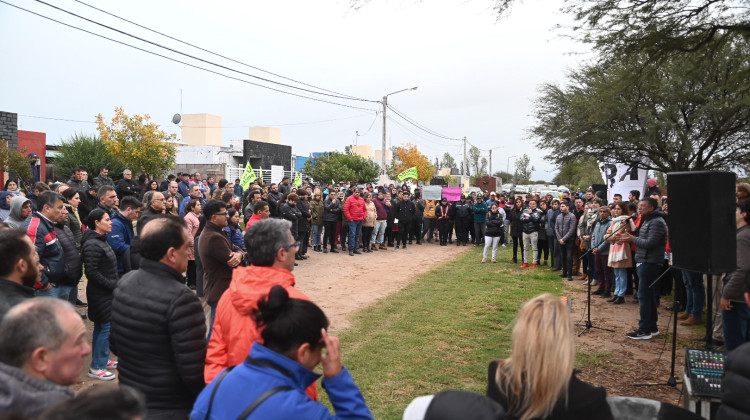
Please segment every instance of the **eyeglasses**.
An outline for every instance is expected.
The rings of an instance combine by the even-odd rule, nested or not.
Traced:
[[[213,215],[218,216],[227,216],[228,213],[226,212],[222,213],[216,213]]]
[[[288,246],[283,248],[283,249],[288,250],[294,247],[299,248],[301,244],[299,241],[294,243]]]

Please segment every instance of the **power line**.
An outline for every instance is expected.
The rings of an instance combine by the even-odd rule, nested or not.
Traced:
[[[406,133],[433,144],[442,147],[448,148],[454,146],[453,144],[447,144],[432,140],[422,136],[414,132],[405,126],[397,120],[396,120],[391,117],[386,118],[395,124],[402,130]]]
[[[375,118],[373,120],[370,126],[365,133],[360,136],[364,136],[368,134],[374,125],[377,120],[378,120],[379,116],[379,112],[376,112]]]
[[[2,3],[34,15],[85,33],[123,45],[127,46],[131,48],[194,68],[201,70],[227,78],[281,93],[302,98],[344,107],[372,112],[375,112],[376,110],[368,108],[359,107],[307,96],[285,91],[275,88],[248,81],[240,78],[224,74],[219,72],[186,62],[151,51],[99,34],[87,30],[55,19],[10,3],[4,0],[0,0],[0,3]]]
[[[96,124],[96,121],[92,121],[78,120],[60,118],[50,117],[36,116],[32,115],[18,114],[18,116],[41,119],[52,120],[71,122],[87,123]]]
[[[453,141],[461,141],[461,139],[454,138],[443,135],[432,130],[410,118],[389,104],[388,107],[390,109],[397,115],[403,119],[410,124],[423,131],[433,136]]]
[[[353,96],[326,89],[310,84],[299,81],[243,62],[206,49],[153,29],[137,23],[107,11],[86,3],[80,0],[73,0],[88,7],[128,23],[170,39],[183,44],[197,49],[238,64],[287,80],[327,92],[347,97],[354,98]]]
[[[365,99],[348,96],[337,95],[320,92],[283,83],[272,80],[241,71],[186,53],[146,39],[129,33],[94,20],[85,17],[48,3],[42,0],[34,0],[40,3],[57,10],[107,29],[152,45],[183,56],[230,71],[260,80],[269,83],[277,84],[281,86],[306,92],[316,94],[342,99],[366,102],[375,103],[379,103],[379,101]]]
[[[276,127],[285,126],[304,125],[324,123],[365,117],[366,113],[361,115],[323,120],[300,122],[277,124],[257,124],[249,125],[227,126],[190,126],[182,125],[181,128],[248,128],[258,126],[265,126]],[[96,124],[96,121],[92,121],[68,119],[53,117],[38,116],[23,114],[18,114],[18,116],[29,118],[43,119],[50,120]],[[169,124],[161,124],[165,127],[169,127]]]

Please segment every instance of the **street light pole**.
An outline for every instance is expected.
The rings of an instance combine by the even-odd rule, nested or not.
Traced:
[[[507,160],[506,173],[510,174],[509,171],[509,162],[511,158],[518,157],[515,155],[513,156],[509,156]]]
[[[383,131],[381,157],[382,161],[381,184],[385,185],[386,181],[386,150],[387,146],[386,141],[386,123],[387,97],[395,94],[409,90],[417,90],[418,86],[414,86],[416,87],[404,89],[394,92],[388,94],[384,96],[382,101],[383,107]]]
[[[492,152],[494,149],[503,148],[503,146],[497,146],[499,147],[491,148],[489,150],[489,175],[492,176],[493,176],[492,169]]]

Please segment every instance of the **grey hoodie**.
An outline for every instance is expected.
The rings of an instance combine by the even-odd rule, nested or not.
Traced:
[[[9,225],[10,228],[17,228],[21,226],[26,219],[21,219],[21,210],[24,204],[28,202],[31,203],[31,201],[25,197],[21,196],[16,196],[11,199],[9,215],[5,221],[5,223]]]
[[[73,397],[74,393],[70,388],[45,380],[31,377],[19,369],[0,362],[0,412],[7,414],[15,413],[27,417],[32,417],[55,405]]]

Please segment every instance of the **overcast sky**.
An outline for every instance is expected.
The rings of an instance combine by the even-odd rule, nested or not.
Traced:
[[[469,142],[484,150],[501,146],[493,151],[493,171],[506,170],[507,156],[530,154],[534,179],[552,179],[554,167],[525,135],[533,120],[531,102],[543,82],[563,82],[567,70],[579,66],[588,47],[568,41],[553,27],[569,22],[569,17],[560,13],[558,0],[529,0],[516,4],[508,17],[497,19],[490,0],[374,0],[355,12],[347,0],[241,1],[149,1],[87,2],[106,11],[224,56],[316,87],[367,100],[380,101],[385,94],[415,86],[420,88],[388,97],[389,104],[433,132],[456,139],[466,136]],[[247,138],[249,126],[274,126],[282,129],[282,143],[293,146],[293,153],[307,157],[311,152],[340,150],[356,141],[380,149],[382,136],[382,104],[308,94],[190,59],[95,25],[32,0],[6,1],[64,22],[162,54],[243,79],[368,110],[362,110],[295,97],[226,78],[161,58],[52,22],[0,3],[0,34],[3,63],[0,69],[0,110],[19,113],[19,129],[46,132],[48,143],[55,144],[77,132],[95,133],[94,123],[39,119],[31,116],[90,121],[100,112],[109,120],[119,105],[129,114],[150,114],[154,122],[179,135],[179,128],[171,123],[172,114],[180,112],[180,89],[183,113],[207,113],[223,116],[223,142]],[[290,85],[294,82],[205,53],[117,19],[72,0],[48,0],[56,6],[138,36],[237,70]],[[411,142],[433,160],[449,151],[458,162],[462,157],[461,142],[428,135],[389,111],[387,134],[391,146]]]

